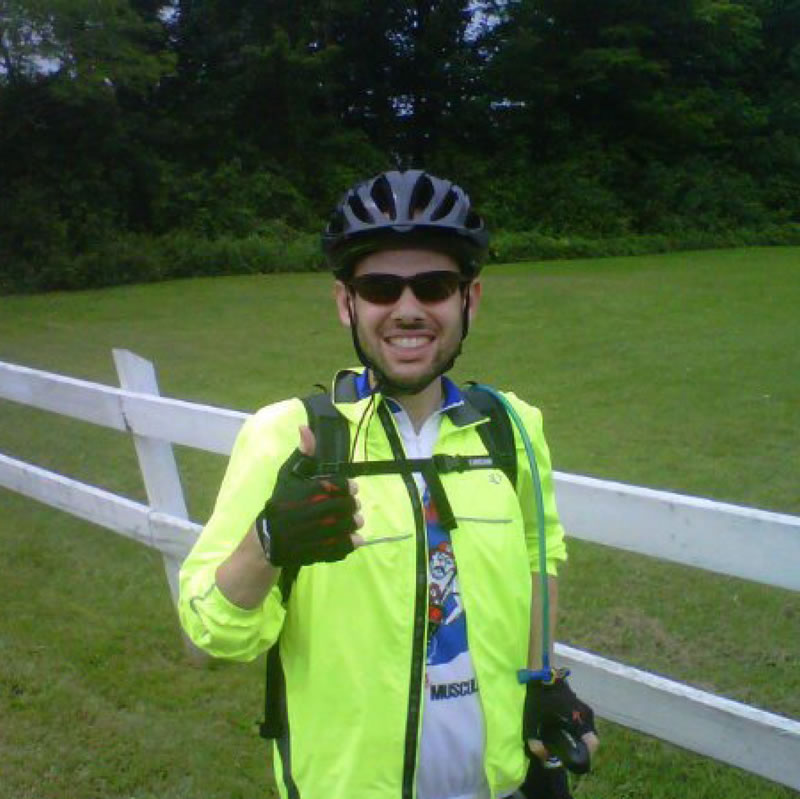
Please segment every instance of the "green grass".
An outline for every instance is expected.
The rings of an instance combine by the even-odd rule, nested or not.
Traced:
[[[484,301],[455,374],[510,388],[542,407],[556,469],[800,514],[800,421],[800,248],[773,248],[491,267],[485,273]],[[263,796],[268,779],[268,752],[254,731],[262,700],[261,663],[197,669],[185,665],[159,554],[63,514],[0,490],[0,559],[0,798],[74,799],[223,799]],[[0,299],[0,359],[114,384],[111,347],[127,347],[155,362],[164,394],[246,410],[329,381],[333,365],[353,364],[349,336],[336,323],[326,275],[298,274],[200,279],[89,292]],[[796,595],[575,541],[563,577],[560,640],[793,717],[800,718],[800,597]],[[593,774],[575,784],[575,796],[602,799],[666,798],[787,799],[793,791],[602,721],[604,745]],[[0,401],[0,450],[139,499],[144,495],[131,442],[116,433]],[[208,514],[226,462],[223,458],[181,449],[178,455],[192,516],[201,522]]]

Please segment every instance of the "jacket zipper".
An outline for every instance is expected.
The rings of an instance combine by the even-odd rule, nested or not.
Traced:
[[[415,523],[416,539],[415,593],[412,649],[409,682],[409,697],[405,738],[401,799],[413,799],[414,783],[422,701],[423,673],[425,662],[425,646],[427,622],[427,602],[428,586],[427,563],[427,546],[424,516],[417,486],[412,474],[406,472],[402,477],[411,502]],[[405,460],[406,456],[389,409],[381,402],[378,412],[395,460]]]

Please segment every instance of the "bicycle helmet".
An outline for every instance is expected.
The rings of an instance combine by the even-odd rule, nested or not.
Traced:
[[[446,253],[457,261],[463,274],[472,278],[479,273],[482,259],[488,247],[489,236],[482,218],[472,209],[468,195],[456,184],[419,170],[384,172],[351,188],[345,193],[332,215],[322,237],[323,250],[329,265],[338,278],[348,277],[358,260],[371,252],[399,247],[422,247]]]

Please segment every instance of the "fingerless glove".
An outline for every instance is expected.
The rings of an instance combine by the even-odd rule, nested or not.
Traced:
[[[545,764],[537,757],[532,757],[530,762],[524,783],[520,787],[520,792],[525,799],[573,799],[569,786],[569,780],[565,769],[561,765]]]
[[[268,558],[275,567],[297,567],[318,562],[332,562],[344,559],[354,548],[350,536],[356,529],[354,515],[356,511],[355,499],[350,492],[347,478],[342,476],[316,476],[317,460],[296,450],[280,469],[273,493],[254,523],[263,545],[268,542]]]
[[[523,719],[523,737],[528,752],[527,739],[541,740],[550,752],[560,758],[567,768],[577,773],[586,773],[590,767],[590,755],[581,737],[588,732],[595,733],[594,712],[588,705],[579,699],[568,684],[565,671],[556,671],[551,681],[532,680],[526,684],[526,695]]]

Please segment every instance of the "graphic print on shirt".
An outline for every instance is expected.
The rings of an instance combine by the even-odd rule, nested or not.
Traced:
[[[426,492],[425,502],[429,557],[429,618],[427,664],[433,666],[451,662],[459,655],[467,651],[466,619],[458,585],[456,563],[449,535],[439,523],[439,518],[434,504]]]

